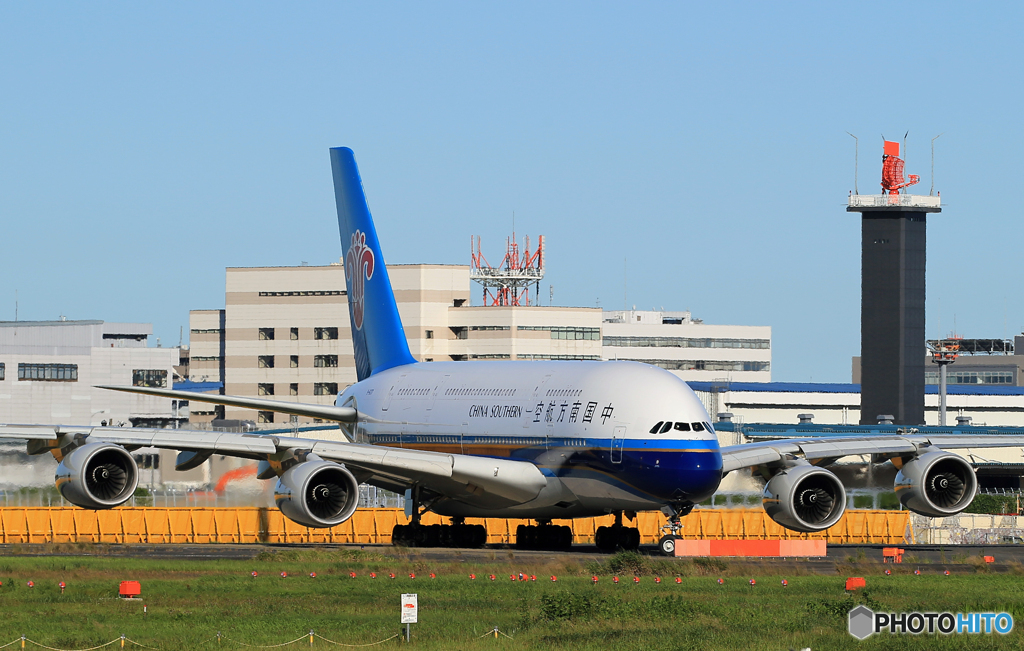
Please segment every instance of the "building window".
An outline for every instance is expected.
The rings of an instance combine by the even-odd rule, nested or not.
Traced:
[[[258,357],[258,368],[274,368],[274,355],[263,355]]]
[[[297,355],[291,355],[290,358],[290,367],[293,368],[298,368],[299,366],[299,356]]]
[[[190,334],[219,334],[223,332],[222,329],[217,328],[213,328],[201,329],[194,328],[190,330]]]
[[[271,396],[275,395],[274,384],[272,383],[258,383],[258,395],[263,396]]]
[[[338,391],[338,383],[314,383],[314,395],[336,395]]]
[[[322,291],[263,291],[259,292],[259,296],[264,297],[289,297],[322,296],[343,296],[348,293],[344,290],[326,290]]]
[[[138,369],[133,371],[133,386],[141,387],[162,388],[167,386],[167,370],[156,370]]]
[[[603,340],[603,346],[626,347],[661,347],[755,349],[765,350],[770,349],[770,340],[766,339],[695,338],[667,337],[618,336],[605,336]]]
[[[434,338],[434,334],[433,330],[425,330],[426,334],[425,335],[426,339],[432,339]]]
[[[78,381],[78,368],[77,364],[41,364],[19,363],[18,368],[18,379],[23,380],[46,381]]]
[[[590,327],[560,326],[517,326],[518,331],[550,331],[550,339],[569,340],[596,340],[600,339],[600,328]]]
[[[291,396],[297,396],[299,393],[298,387],[298,383],[290,383],[289,386],[289,392]]]
[[[294,327],[290,328],[290,339],[293,340],[298,340],[299,338],[299,330],[297,327]]]
[[[338,355],[316,355],[314,358],[314,367],[321,368],[332,368],[338,366]]]
[[[155,470],[159,469],[159,454],[144,454],[142,455],[133,455],[139,468],[147,470]]]
[[[1014,371],[958,371],[950,369],[947,374],[947,384],[951,385],[972,384],[999,384],[1014,385]],[[939,371],[925,371],[925,385],[939,385]]]
[[[516,359],[523,360],[547,360],[570,361],[596,361],[602,358],[598,355],[555,355],[533,354],[518,354]]]
[[[258,335],[258,340],[275,340],[275,328],[259,328]]]
[[[258,411],[257,423],[274,423],[274,412],[270,411]]]
[[[770,362],[748,361],[687,360],[671,360],[618,358],[623,361],[636,361],[675,371],[699,370],[710,371],[743,371],[758,372],[770,370]]]
[[[0,363],[0,381],[6,380],[5,379],[5,365],[4,363]]]
[[[470,359],[489,360],[505,360],[510,359],[510,354],[483,354],[481,355],[471,355]]]
[[[454,335],[457,340],[464,340],[468,338],[468,327],[450,327],[450,329]]]
[[[219,361],[221,357],[217,356],[191,356],[190,360],[194,362],[206,362]]]
[[[318,327],[314,329],[314,338],[318,340],[336,340],[339,336],[339,331],[337,327]]]

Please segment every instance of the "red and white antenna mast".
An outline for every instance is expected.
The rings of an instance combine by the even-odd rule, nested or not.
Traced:
[[[539,293],[539,282],[544,278],[544,236],[539,236],[536,250],[531,252],[529,236],[525,237],[521,253],[514,231],[511,237],[507,239],[507,247],[505,256],[497,267],[491,266],[481,252],[481,237],[471,235],[471,259],[470,278],[483,286],[483,301],[485,306],[530,306],[530,286],[535,285],[535,292]]]

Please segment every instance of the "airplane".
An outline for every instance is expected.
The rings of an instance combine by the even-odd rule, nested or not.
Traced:
[[[869,454],[873,463],[891,462],[899,469],[894,488],[905,508],[935,518],[961,513],[973,499],[978,485],[972,464],[946,449],[1024,446],[1024,437],[901,434],[777,440],[720,447],[708,414],[688,384],[666,370],[633,361],[528,361],[416,362],[410,352],[352,150],[332,147],[331,158],[358,381],[339,393],[333,406],[138,387],[103,387],[107,389],[313,417],[338,423],[347,440],[336,441],[223,432],[56,425],[0,425],[0,439],[27,439],[28,454],[51,453],[59,462],[55,482],[64,499],[84,509],[108,509],[127,502],[138,486],[138,468],[130,452],[144,446],[177,450],[176,470],[194,469],[215,453],[257,460],[259,479],[277,478],[274,502],[287,518],[308,527],[333,527],[346,521],[357,510],[360,483],[406,494],[412,519],[391,532],[394,545],[480,547],[487,541],[483,526],[466,524],[466,518],[516,518],[537,521],[517,528],[516,545],[521,548],[569,549],[573,540],[569,527],[551,525],[553,520],[615,514],[614,525],[596,529],[595,544],[600,550],[636,549],[641,541],[638,529],[623,524],[640,511],[661,510],[668,518],[657,547],[672,556],[685,515],[716,492],[725,474],[748,467],[766,480],[762,504],[771,519],[792,531],[815,532],[829,528],[842,517],[847,501],[843,483],[826,467],[844,456]],[[423,526],[420,515],[428,511],[451,518],[451,524]]]

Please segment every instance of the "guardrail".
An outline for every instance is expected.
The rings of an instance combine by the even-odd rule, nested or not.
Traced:
[[[0,543],[125,543],[148,544],[183,543],[295,543],[390,544],[394,525],[409,523],[402,509],[361,509],[347,522],[331,529],[310,529],[288,520],[275,508],[120,508],[102,511],[73,508],[0,508]],[[804,534],[787,530],[770,519],[761,508],[753,509],[696,509],[683,520],[682,538],[687,539],[765,540],[772,539],[796,540],[800,539],[823,540],[833,543],[868,543],[901,544],[914,540],[908,511],[847,511],[837,524],[824,532]],[[513,544],[517,525],[533,523],[527,519],[467,518],[466,523],[485,525],[489,544]],[[552,521],[571,528],[576,544],[592,544],[597,527],[613,525],[614,516]],[[639,528],[642,544],[655,544],[667,517],[659,512],[639,513],[630,524]],[[426,525],[448,523],[446,518],[427,512],[420,521]]]
[[[862,207],[883,207],[892,206],[930,208],[941,208],[941,197],[935,196],[902,194],[896,195],[881,194],[879,195],[850,195],[848,206],[853,208]]]

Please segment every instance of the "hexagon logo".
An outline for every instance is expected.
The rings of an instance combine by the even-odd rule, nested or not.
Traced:
[[[873,611],[863,604],[851,609],[848,615],[848,630],[850,634],[859,640],[863,640],[870,636],[873,632],[873,628],[874,615]]]

